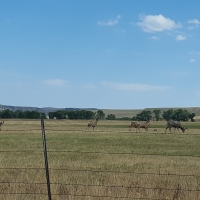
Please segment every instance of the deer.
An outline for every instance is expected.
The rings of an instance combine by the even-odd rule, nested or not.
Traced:
[[[142,128],[146,130],[147,132],[148,130],[148,128],[150,124],[149,120],[147,121],[142,124],[140,124],[139,129],[139,131],[141,127]]]
[[[86,130],[91,128],[89,127],[92,127],[94,132],[94,129],[97,125],[98,119],[98,117],[95,122],[89,122],[86,128]]]
[[[0,123],[0,132],[2,127],[2,126],[4,123],[4,121],[3,121],[1,122]]]
[[[136,133],[138,129],[139,130],[140,123],[138,122],[131,122],[131,124],[129,126],[129,131],[131,131],[131,128],[136,128]]]
[[[168,128],[169,129],[171,133],[171,128],[173,127],[174,128],[174,132],[175,134],[175,129],[177,129],[179,131],[180,128],[181,130],[184,134],[186,128],[181,125],[180,121],[175,121],[171,120],[167,121],[167,125],[166,123],[167,126],[165,130],[165,134]]]
[[[140,128],[142,128],[146,130],[147,132],[148,130],[148,128],[150,124],[149,121],[145,121],[147,122],[141,124],[138,122],[131,122],[131,125],[129,127],[129,131],[131,131],[131,128],[134,128],[132,127],[136,128],[136,133],[138,129],[140,133]]]

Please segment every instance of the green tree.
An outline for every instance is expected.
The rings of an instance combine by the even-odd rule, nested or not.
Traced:
[[[188,121],[189,117],[189,113],[190,114],[187,110],[177,109],[179,110],[175,110],[172,116],[173,121],[174,120],[181,121]]]
[[[147,121],[151,120],[152,116],[152,115],[151,111],[147,110],[145,110],[140,113],[136,115],[136,120],[141,121]]]
[[[14,118],[15,116],[14,117],[14,112],[8,109],[1,111],[1,118]]]
[[[113,114],[108,114],[106,118],[108,120],[115,120],[116,118],[117,117]]]
[[[98,110],[96,114],[96,118],[103,119],[105,118],[105,114],[102,110]]]
[[[174,113],[173,109],[169,109],[169,110],[163,112],[162,117],[163,115],[163,117],[166,121],[171,120]]]
[[[193,122],[194,122],[195,113],[190,113],[189,116],[188,116],[192,123]]]
[[[158,109],[152,111],[154,112],[151,113],[154,113],[156,120],[157,121],[159,121],[160,117],[161,110],[156,110]]]

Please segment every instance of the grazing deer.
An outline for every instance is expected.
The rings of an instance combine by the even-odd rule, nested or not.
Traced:
[[[1,128],[4,123],[4,121],[3,121],[1,122],[0,123],[0,130],[1,132]]]
[[[94,128],[97,126],[98,118],[97,118],[95,122],[89,122],[86,128],[86,130],[90,128],[91,126],[93,129],[94,132]]]
[[[166,122],[168,123],[166,124],[167,126],[165,130],[165,134],[168,128],[169,129],[171,133],[171,129],[173,126],[174,130],[174,134],[175,133],[175,129],[177,129],[179,131],[180,128],[184,134],[185,130],[186,129],[188,128],[183,127],[180,122],[181,121],[175,121],[171,120]]]

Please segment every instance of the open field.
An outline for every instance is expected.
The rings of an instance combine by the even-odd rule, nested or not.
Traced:
[[[109,121],[105,120],[99,121],[97,128],[94,132],[92,130],[86,130],[87,121],[81,120],[45,120],[45,124],[49,162],[52,200],[98,200],[103,199],[107,200],[120,199],[178,199],[185,200],[191,199],[196,200],[200,199],[200,122],[186,122],[181,124],[189,129],[184,133],[176,131],[176,133],[165,133],[165,122],[158,122],[152,121],[148,132],[143,131],[137,134],[134,129],[130,132],[128,129],[130,122],[124,121]],[[44,160],[41,128],[40,124],[40,120],[4,120],[5,122],[0,133],[0,168],[1,172],[0,185],[0,199],[5,200],[41,200],[48,199],[47,195],[46,176],[44,166]],[[153,131],[156,127],[157,131]]]

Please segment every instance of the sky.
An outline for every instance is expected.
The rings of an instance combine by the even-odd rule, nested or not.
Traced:
[[[165,1],[153,0],[149,1],[145,0],[68,0],[0,0],[0,84],[1,88],[0,99],[0,104],[15,106],[70,108],[127,109],[189,107],[199,107],[200,102],[200,0],[188,0],[169,0]]]

